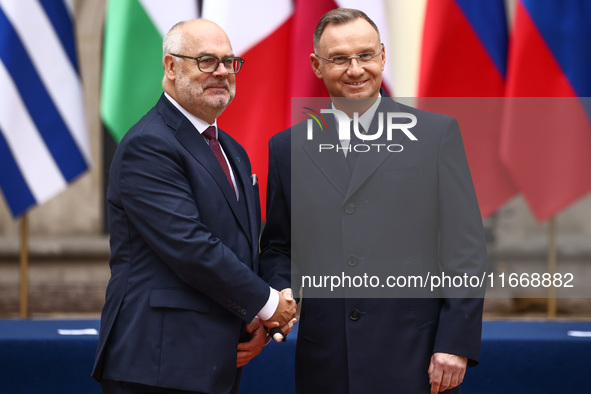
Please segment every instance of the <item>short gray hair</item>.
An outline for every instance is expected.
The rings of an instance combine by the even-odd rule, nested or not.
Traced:
[[[317,52],[320,39],[325,29],[329,24],[340,25],[349,23],[359,19],[364,19],[375,29],[378,34],[379,42],[381,42],[380,35],[377,25],[363,12],[357,9],[343,8],[336,8],[324,14],[319,21],[315,29],[313,39],[314,51]]]
[[[182,31],[182,26],[187,22],[182,21],[177,23],[170,29],[166,35],[163,40],[163,59],[166,54],[172,53],[179,54],[183,51],[184,43],[184,39]]]

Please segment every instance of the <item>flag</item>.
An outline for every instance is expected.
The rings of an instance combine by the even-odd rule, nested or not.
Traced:
[[[312,72],[308,56],[313,52],[312,37],[314,28],[323,13],[339,6],[346,6],[363,10],[376,22],[387,51],[389,39],[383,1],[335,0],[312,1],[308,0],[288,0],[251,0],[245,3],[226,0],[177,0],[170,2],[155,0],[110,0],[107,5],[104,48],[101,111],[103,122],[116,141],[120,141],[129,128],[154,105],[162,91],[162,38],[176,22],[199,17],[213,21],[222,27],[230,38],[234,54],[245,58],[245,64],[236,78],[237,95],[218,120],[218,125],[239,141],[248,152],[254,173],[258,175],[264,219],[268,149],[267,142],[271,136],[291,125],[291,97],[314,97],[327,95],[324,85]],[[387,69],[384,74],[385,88],[389,86],[390,76]]]
[[[245,148],[251,161],[252,171],[258,176],[263,221],[266,217],[265,212],[268,151],[268,138],[288,126],[290,94],[287,82],[291,71],[291,63],[289,43],[291,32],[291,17],[293,9],[291,0],[253,0],[245,2],[218,0],[204,0],[202,16],[219,24],[228,34],[234,53],[244,58],[245,62],[240,72],[236,77],[236,94],[234,99],[218,119],[218,125],[232,136]]]
[[[421,108],[450,115],[459,121],[466,152],[483,218],[491,215],[517,192],[516,188],[502,162],[499,152],[502,104],[505,85],[508,34],[504,0],[475,1],[471,0],[428,0],[424,25],[418,95],[418,104]]]
[[[555,1],[551,0],[520,0],[517,5],[515,24],[510,46],[506,96],[512,97],[507,103],[501,145],[502,159],[535,216],[540,222],[550,218],[575,201],[591,191],[591,107],[589,103],[591,90],[591,2],[583,0]]]
[[[197,0],[176,0],[172,2],[157,0],[109,0],[107,4],[105,25],[101,95],[101,114],[104,125],[118,143],[132,125],[136,123],[157,101],[162,93],[163,68],[162,63],[162,40],[170,28],[177,22],[196,18],[198,14]]]
[[[268,142],[270,137],[294,123],[291,117],[291,97],[327,97],[328,93],[322,81],[317,78],[311,68],[309,56],[313,51],[313,31],[321,16],[329,10],[340,7],[356,8],[365,12],[377,25],[386,50],[388,50],[388,33],[385,7],[383,1],[337,0],[278,0],[274,1],[256,0],[245,2],[236,2],[228,0],[203,0],[202,17],[218,23],[228,34],[235,53],[246,60],[236,80],[238,94],[218,120],[220,127],[227,131],[245,147],[251,159],[253,170],[259,177],[263,218],[265,217],[265,194],[267,178]],[[384,87],[389,90],[391,78],[387,66],[384,75]]]
[[[43,203],[67,187],[69,183],[87,170],[91,162],[87,127],[85,119],[82,90],[75,48],[73,24],[73,7],[71,1],[54,0],[32,1],[0,0],[0,186],[13,216],[18,217],[34,206]]]

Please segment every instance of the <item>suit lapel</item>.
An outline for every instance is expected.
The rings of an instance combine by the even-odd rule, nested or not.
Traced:
[[[375,144],[383,144],[378,152],[373,146],[371,152],[360,153],[355,167],[352,174],[347,164],[346,159],[342,151],[330,150],[319,151],[319,144],[330,144],[340,146],[336,124],[336,120],[331,116],[326,117],[328,132],[315,130],[313,140],[305,140],[301,144],[302,148],[336,189],[343,195],[345,200],[349,199],[392,153],[387,150],[387,146],[391,144],[398,144],[405,139],[404,134],[393,132],[393,140],[387,142],[387,112],[399,112],[398,104],[383,92],[381,102],[371,123],[370,132],[378,131],[379,117],[383,116],[383,134],[379,140],[368,142],[368,145]],[[297,128],[300,133],[307,133],[304,125],[301,130]]]
[[[236,196],[221,167],[215,156],[205,141],[189,121],[185,120],[176,131],[176,137],[181,143],[191,154],[211,175],[215,180],[219,187],[222,191],[229,205],[233,207],[236,203]]]
[[[391,141],[387,141],[387,112],[398,112],[398,105],[390,97],[386,96],[382,93],[382,100],[375,114],[370,127],[370,132],[372,133],[378,130],[379,122],[379,117],[383,117],[383,132],[382,137],[375,141],[368,141],[367,144],[371,146],[372,150],[366,153],[360,153],[345,195],[345,200],[349,199],[363,184],[392,153],[387,150],[387,146],[393,144],[398,144],[405,138],[404,134],[395,132]],[[372,144],[383,144],[378,151]]]
[[[157,105],[158,109],[169,126],[175,130],[175,135],[178,140],[187,150],[206,170],[213,178],[222,192],[235,217],[236,217],[244,231],[248,236],[249,242],[252,242],[251,232],[248,225],[245,212],[240,213],[240,207],[235,194],[215,156],[204,139],[187,118],[180,113],[168,99],[162,96]],[[234,168],[241,167],[234,164],[229,158],[236,154],[230,155],[226,147],[228,146],[231,152],[231,144],[225,143],[220,141],[225,152]],[[235,171],[235,176],[237,179],[237,187],[241,188]],[[223,135],[221,129],[219,135]]]
[[[301,145],[303,149],[333,186],[337,189],[339,193],[345,196],[351,177],[351,173],[345,157],[342,151],[334,149],[320,151],[319,144],[329,144],[333,146],[340,146],[340,142],[338,138],[338,133],[335,120],[332,116],[326,118],[328,130],[315,131],[312,140],[305,140]],[[306,133],[305,129],[298,132]]]
[[[382,91],[382,98],[370,127],[370,133],[378,131],[379,117],[383,117],[383,133],[381,138],[375,141],[368,142],[368,145],[375,144],[383,144],[379,151],[372,145],[372,152],[360,153],[355,167],[352,173],[347,164],[346,159],[342,151],[330,150],[319,151],[319,144],[330,144],[334,146],[340,146],[336,125],[336,121],[333,116],[325,117],[329,131],[322,131],[315,129],[313,139],[308,141],[305,137],[307,133],[305,121],[292,128],[292,147],[300,146],[307,155],[339,193],[343,195],[345,201],[349,199],[372,175],[387,158],[396,153],[388,152],[387,145],[399,144],[408,138],[402,133],[394,130],[392,140],[387,141],[387,112],[400,112],[399,105]],[[292,166],[297,170],[298,162],[300,155],[292,155]]]
[[[226,133],[218,128],[218,137],[221,144],[233,170],[237,185],[240,192],[240,199],[244,199],[245,205],[238,203],[232,206],[235,214],[244,232],[249,235],[248,239],[251,244],[258,239],[257,229],[256,222],[257,224],[256,214],[255,197],[249,173],[244,162],[248,158],[241,158],[239,153],[234,144]],[[236,203],[236,199],[234,195],[234,202]],[[246,206],[246,211],[243,210]]]

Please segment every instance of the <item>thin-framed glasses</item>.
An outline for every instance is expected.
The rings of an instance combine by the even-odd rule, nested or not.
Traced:
[[[245,60],[240,57],[228,57],[221,59],[211,55],[204,55],[197,57],[193,57],[184,55],[176,54],[171,53],[172,56],[189,59],[195,60],[197,64],[199,70],[204,73],[212,73],[216,71],[220,63],[222,63],[230,75],[231,74],[235,74],[239,72]]]
[[[350,64],[352,59],[356,59],[361,66],[366,65],[372,62],[377,56],[381,55],[384,47],[383,43],[381,43],[379,52],[373,53],[362,53],[358,55],[352,56],[343,56],[339,55],[332,58],[325,58],[315,54],[315,56],[323,60],[331,63],[336,66],[344,66],[348,67]]]

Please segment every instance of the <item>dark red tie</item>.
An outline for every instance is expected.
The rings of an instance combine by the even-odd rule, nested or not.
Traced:
[[[234,192],[235,191],[227,161],[226,160],[222,151],[218,140],[216,137],[216,128],[213,126],[209,126],[203,133],[209,142],[209,146],[212,151],[217,159],[223,170]]]

